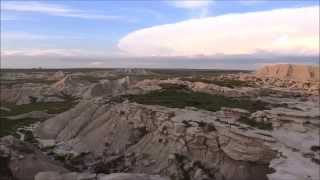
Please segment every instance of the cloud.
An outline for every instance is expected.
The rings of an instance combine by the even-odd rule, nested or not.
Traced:
[[[109,20],[115,20],[122,19],[124,18],[120,16],[116,16],[97,14],[89,14],[83,11],[74,9],[59,5],[41,2],[36,2],[32,1],[26,2],[18,1],[20,2],[14,1],[6,1],[2,2],[1,0],[1,10],[4,11],[8,11],[36,13],[40,13],[49,15],[54,16],[72,17],[75,18],[88,19]]]
[[[79,49],[9,49],[11,50],[6,49],[1,51],[1,56],[8,56],[8,57],[12,56],[16,56],[35,57],[51,57],[49,56],[56,57],[82,57],[80,56],[87,57],[98,57],[107,55],[103,52],[87,50]]]
[[[196,14],[196,16],[192,15],[197,18],[198,17],[202,18],[208,16],[209,12],[209,8],[213,2],[213,0],[174,0],[172,1],[168,1],[168,4],[174,7],[179,8],[185,9],[189,11],[193,14]]]
[[[99,66],[103,65],[103,62],[99,61],[96,61],[89,63],[89,65],[94,66]]]
[[[222,15],[220,16],[198,19],[193,19],[175,23],[156,26],[135,31],[128,34],[118,41],[118,47],[122,50],[132,55],[141,56],[194,56],[201,55],[208,56],[218,54],[249,54],[259,52],[263,52],[289,54],[319,54],[319,6],[312,6],[310,7],[279,9],[266,11]]]
[[[31,33],[27,32],[19,31],[6,32],[1,31],[1,36],[3,41],[6,40],[44,40],[56,39],[60,40],[73,39],[84,39],[84,37],[80,35],[74,35],[74,33],[71,37],[71,35],[47,35]]]
[[[2,55],[5,56],[72,56],[79,55],[81,52],[81,50],[75,49],[20,49],[18,50],[3,50]]]
[[[47,39],[48,37],[49,36],[45,36],[36,34],[32,34],[24,32],[1,32],[1,37],[4,39],[25,39],[36,40]]]
[[[106,50],[85,49],[79,48],[35,48],[13,49],[7,49],[2,47],[1,52],[1,57],[8,58],[20,56],[18,57],[39,57],[43,59],[50,57],[51,58],[58,58],[62,57],[67,58],[71,57],[76,58],[97,58],[118,57],[126,57],[127,54],[125,54],[121,52],[115,50],[111,52]]]
[[[169,1],[169,4],[174,6],[178,8],[191,9],[203,8],[207,8],[213,1],[209,0],[178,0],[174,1]]]
[[[263,3],[264,3],[267,1],[265,0],[240,0],[239,2],[244,5],[249,5],[247,6],[260,4]]]

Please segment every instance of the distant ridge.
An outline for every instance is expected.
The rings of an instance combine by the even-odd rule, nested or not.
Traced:
[[[265,66],[260,69],[257,70],[255,74],[258,77],[271,77],[275,78],[292,80],[299,81],[319,81],[319,66],[306,65],[296,64],[276,64],[274,65],[269,65]]]

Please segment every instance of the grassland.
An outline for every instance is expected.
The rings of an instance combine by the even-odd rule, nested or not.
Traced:
[[[210,111],[217,111],[221,109],[221,107],[240,108],[245,109],[251,112],[254,112],[260,110],[268,109],[268,104],[260,101],[256,101],[250,100],[246,98],[235,98],[227,97],[219,95],[213,95],[205,93],[198,92],[194,92],[187,90],[183,89],[183,87],[177,88],[171,87],[166,89],[162,90],[153,91],[146,94],[134,95],[125,96],[131,101],[136,102],[141,104],[154,105],[159,105],[174,108],[183,108],[189,106],[195,107],[199,109],[204,109]]]
[[[166,89],[160,90],[150,92],[146,94],[134,95],[126,96],[130,101],[135,102],[142,104],[153,105],[159,105],[168,107],[173,108],[184,108],[190,106],[210,111],[217,111],[224,107],[245,109],[252,113],[256,111],[261,110],[269,109],[269,104],[264,102],[251,100],[246,98],[235,98],[227,97],[219,95],[213,95],[205,93],[197,92],[193,92],[189,90],[185,87],[181,86],[163,84],[162,87]],[[272,130],[272,123],[266,122],[259,122],[244,116],[239,119],[239,123],[243,123],[256,128],[266,130]]]
[[[49,114],[57,114],[65,111],[71,108],[76,105],[77,102],[75,98],[68,96],[63,96],[63,97],[65,101],[61,102],[35,102],[28,104],[19,105],[4,103],[2,101],[1,106],[11,109],[8,111],[0,110],[0,137],[11,134],[15,133],[17,128],[21,127],[26,126],[35,122],[39,121],[38,119],[28,118],[14,120],[6,118],[8,116],[13,116],[30,112],[35,111],[43,111],[48,113]]]
[[[14,80],[0,80],[2,86],[3,85],[4,85],[8,87],[11,87],[15,85],[27,83],[39,84],[43,84],[48,85],[55,83],[57,81],[52,80],[38,79],[18,79]]]
[[[76,103],[76,98],[75,98],[68,96],[63,96],[61,97],[65,100],[61,102],[35,102],[28,104],[18,105],[6,103],[1,102],[1,106],[3,106],[10,109],[10,111],[6,111],[0,110],[0,117],[8,116],[12,116],[20,114],[27,113],[33,111],[44,111],[50,114],[55,114],[63,112],[69,109],[75,105]]]
[[[36,122],[38,121],[38,119],[28,118],[21,119],[15,120],[8,119],[6,118],[0,117],[0,127],[1,125],[0,132],[0,137],[1,137],[12,134],[13,135],[15,134],[16,130],[20,127],[26,126]]]

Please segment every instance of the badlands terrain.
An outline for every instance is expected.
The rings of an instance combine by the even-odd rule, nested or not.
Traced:
[[[219,180],[319,180],[320,159],[319,130],[320,126],[319,97],[319,67],[282,64],[266,66],[256,71],[200,70],[130,69],[1,69],[0,102],[1,123],[0,136],[0,180]]]

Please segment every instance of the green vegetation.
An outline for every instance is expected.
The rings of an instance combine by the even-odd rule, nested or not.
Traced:
[[[193,82],[201,82],[211,84],[215,84],[221,86],[232,88],[239,87],[252,87],[252,84],[250,82],[238,80],[226,79],[221,80],[219,79],[214,79],[212,80],[199,77],[197,78],[193,77],[195,78],[182,78],[181,80]]]
[[[1,117],[0,118],[0,137],[7,136],[5,135],[15,134],[17,128],[29,125],[38,121],[37,119],[27,118],[23,119],[13,120]]]
[[[212,111],[217,111],[221,109],[221,107],[239,108],[246,109],[252,112],[254,112],[258,110],[262,110],[267,109],[268,104],[260,101],[256,101],[250,100],[246,98],[232,98],[219,95],[213,95],[205,93],[197,92],[193,92],[188,90],[184,90],[171,87],[166,89],[162,90],[153,91],[146,94],[135,95],[131,95],[125,96],[130,100],[142,104],[155,105],[159,105],[174,108],[183,108],[187,106],[192,106],[201,109]]]
[[[1,106],[3,106],[10,109],[10,111],[0,110],[0,137],[11,134],[13,134],[16,132],[17,128],[29,125],[38,121],[40,121],[38,119],[28,118],[14,120],[6,118],[8,116],[13,116],[30,112],[35,111],[44,111],[50,114],[55,114],[63,112],[71,108],[77,104],[76,98],[75,98],[68,96],[65,95],[61,97],[66,101],[60,102],[35,102],[35,99],[32,103],[28,104],[19,105],[3,103],[1,101]]]
[[[188,90],[188,87],[186,85],[180,84],[166,83],[162,83],[158,85],[160,86],[160,87],[167,90]]]
[[[14,85],[28,83],[40,84],[44,84],[49,85],[54,83],[57,82],[53,80],[41,79],[23,79],[9,80],[5,80],[1,79],[1,81],[0,79],[1,85],[5,85],[11,87]]]
[[[273,129],[272,124],[271,122],[259,122],[253,119],[247,118],[249,117],[241,116],[239,120],[238,121],[242,123],[246,124],[250,126],[255,127],[259,129],[266,130],[271,130]]]
[[[76,103],[76,98],[71,97],[67,96],[63,96],[64,101],[60,102],[37,102],[33,101],[33,103],[20,105],[10,104],[1,103],[1,105],[10,109],[12,110],[10,111],[6,111],[0,110],[0,117],[8,116],[12,116],[30,112],[33,111],[45,111],[50,114],[55,114],[63,112],[73,107]],[[32,96],[31,99],[33,99]]]

